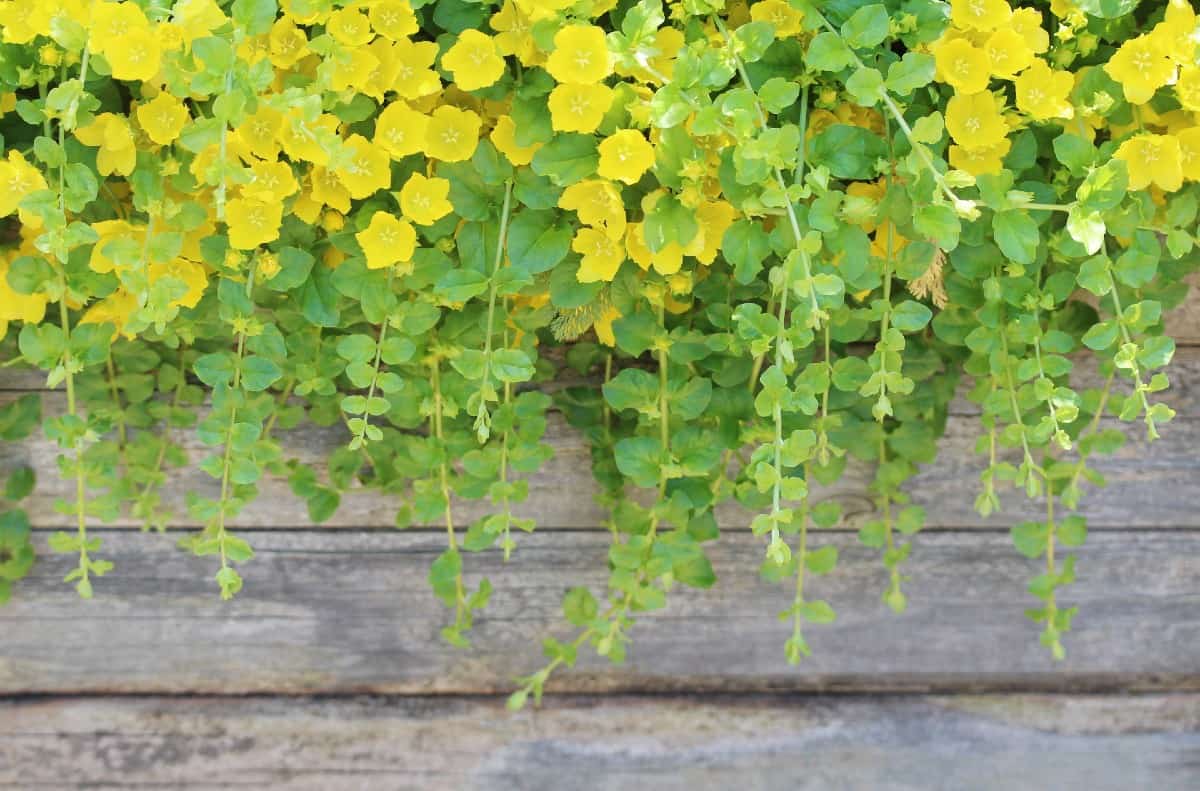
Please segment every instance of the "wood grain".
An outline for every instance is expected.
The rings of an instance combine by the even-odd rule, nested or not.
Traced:
[[[1162,429],[1163,438],[1151,446],[1145,441],[1142,423],[1107,422],[1125,432],[1130,442],[1113,457],[1096,459],[1095,467],[1109,480],[1108,488],[1090,491],[1081,508],[1094,527],[1200,527],[1200,510],[1190,506],[1200,498],[1200,411],[1200,348],[1181,349],[1172,369],[1172,387],[1162,397],[1180,416]],[[960,398],[955,405],[936,459],[905,487],[915,502],[927,509],[930,528],[997,526],[999,520],[983,520],[973,509],[978,477],[986,461],[973,450],[981,430],[974,405]],[[546,439],[556,457],[530,478],[530,500],[515,510],[547,527],[589,529],[603,523],[607,515],[592,502],[597,489],[591,473],[588,449],[583,438],[552,412]],[[58,474],[57,448],[39,436],[23,442],[0,445],[0,476],[16,465],[30,464],[39,472],[39,484],[28,506],[34,522],[41,527],[70,527],[73,517],[56,512],[55,500],[73,497],[73,482]],[[306,508],[282,479],[263,480],[259,499],[233,520],[237,526],[261,528],[309,525]],[[361,489],[347,493],[338,512],[325,525],[331,527],[391,527],[401,499]],[[854,462],[836,485],[816,488],[814,500],[833,498],[841,502],[852,526],[875,510],[868,490],[871,472],[866,464]],[[307,427],[279,434],[287,455],[322,471],[329,453],[348,439],[342,428]],[[173,494],[177,526],[195,527],[182,502],[186,491],[216,496],[219,484],[194,466],[173,470],[163,491]],[[1007,520],[1037,516],[1041,506],[1027,503],[1022,493],[1010,492],[1003,499]],[[723,526],[733,529],[747,527],[754,514],[730,504],[717,512]],[[485,502],[467,501],[456,504],[458,518],[466,524],[492,511]],[[195,461],[210,453],[188,431],[178,437]],[[65,406],[61,392],[43,394],[45,411],[57,415]],[[1099,385],[1101,381],[1094,368],[1081,366],[1079,387]],[[112,524],[117,527],[136,527],[136,521],[126,518]],[[14,392],[0,393],[0,405],[18,396]]]
[[[582,788],[610,791],[721,789],[889,789],[1023,791],[1032,788],[1126,791],[1139,788],[1178,791],[1195,787],[1200,749],[1200,697],[1193,695],[1105,697],[1020,695],[943,697],[825,698],[774,696],[628,698],[554,698],[541,710],[508,715],[496,701],[431,699],[278,700],[250,699],[145,699],[0,701],[0,787],[27,789],[96,787],[198,789],[242,787],[311,791],[384,788],[429,791],[553,791]]]
[[[473,634],[473,650],[450,649],[437,637],[449,614],[427,589],[427,566],[445,544],[437,532],[246,531],[259,556],[243,567],[247,587],[232,604],[217,600],[214,560],[181,554],[168,537],[108,530],[100,556],[114,560],[116,569],[96,584],[96,599],[83,603],[61,579],[72,560],[46,555],[0,614],[0,693],[427,693],[495,693],[511,689],[511,678],[541,666],[539,643],[547,634],[568,639],[574,632],[560,616],[559,603],[567,585],[587,584],[600,593],[606,574],[607,535],[590,532],[551,532],[527,536],[507,567],[494,552],[466,556],[469,583],[487,575],[497,590]],[[1036,629],[1021,613],[1034,602],[1024,586],[1041,568],[1014,552],[1006,532],[958,532],[919,534],[908,572],[909,612],[896,617],[878,600],[886,581],[879,556],[842,531],[818,534],[813,545],[834,544],[843,553],[839,568],[829,577],[810,580],[810,596],[828,599],[839,611],[838,623],[808,629],[814,657],[795,668],[782,659],[788,628],[774,616],[791,601],[791,590],[758,579],[764,540],[746,533],[727,534],[710,551],[719,582],[712,591],[676,590],[667,609],[641,618],[629,664],[619,668],[591,657],[557,679],[565,691],[911,689],[923,691],[1200,688],[1200,542],[1193,531],[1098,531],[1079,552],[1079,581],[1063,594],[1063,604],[1082,608],[1063,663],[1054,663],[1037,643]]]

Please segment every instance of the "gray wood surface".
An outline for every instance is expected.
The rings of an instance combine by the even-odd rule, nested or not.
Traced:
[[[236,521],[259,555],[243,568],[247,590],[232,604],[217,600],[213,561],[183,555],[173,544],[191,526],[185,518],[167,535],[135,533],[127,521],[96,531],[117,566],[85,604],[60,579],[71,563],[45,550],[49,530],[68,521],[53,512],[53,500],[69,493],[55,472],[55,450],[41,440],[0,445],[0,471],[32,463],[41,475],[32,509],[42,559],[0,614],[0,788],[499,789],[1013,789],[1189,789],[1200,787],[1200,507],[1200,300],[1194,299],[1168,317],[1168,331],[1181,341],[1166,399],[1181,414],[1152,448],[1142,442],[1140,424],[1125,428],[1132,442],[1099,465],[1110,485],[1084,500],[1093,533],[1079,555],[1079,578],[1062,600],[1081,608],[1064,663],[1050,662],[1021,612],[1035,601],[1023,589],[1041,567],[1014,552],[1007,526],[1040,510],[1012,491],[1003,516],[982,521],[971,508],[982,461],[972,450],[978,430],[974,405],[958,399],[938,456],[907,488],[930,515],[906,569],[910,611],[896,617],[878,601],[885,579],[877,553],[858,545],[852,530],[871,510],[863,465],[821,496],[841,499],[852,519],[813,540],[838,546],[843,560],[835,574],[810,582],[810,592],[837,607],[839,622],[806,631],[815,656],[796,669],[781,658],[787,627],[774,614],[790,602],[789,590],[757,578],[763,542],[742,530],[750,515],[731,507],[719,515],[727,532],[711,552],[720,581],[715,591],[676,590],[666,611],[640,617],[629,662],[619,668],[590,656],[557,677],[545,709],[510,715],[501,706],[515,676],[540,666],[540,638],[572,636],[557,608],[566,586],[583,583],[602,593],[607,545],[583,443],[553,414],[548,439],[558,458],[533,479],[527,512],[543,526],[505,566],[495,553],[466,556],[470,581],[488,575],[497,590],[466,651],[449,648],[436,636],[448,615],[428,590],[425,572],[445,541],[437,530],[390,531],[397,500],[363,492],[349,494],[328,529],[307,529],[304,508],[280,481],[266,482],[260,501]],[[344,438],[339,431],[306,429],[283,435],[287,453],[314,464]],[[0,404],[42,386],[37,375],[2,369]],[[166,489],[178,497],[212,487],[204,475],[180,470]],[[459,515],[464,522],[488,511],[480,503],[463,503]],[[1094,367],[1083,364],[1077,386],[1096,385]],[[62,393],[48,393],[47,410],[62,410]]]
[[[516,791],[753,789],[757,791],[906,789],[928,791],[1061,789],[1182,791],[1194,788],[1200,767],[1200,699],[1193,695],[1109,697],[1024,695],[815,699],[759,696],[688,698],[554,698],[541,710],[509,715],[496,702],[437,698],[328,700],[190,699],[31,700],[0,703],[0,787],[18,789],[84,787],[200,789],[245,787],[313,791],[333,789],[388,789]]]
[[[1149,446],[1141,423],[1105,422],[1124,431],[1130,440],[1115,456],[1095,459],[1095,465],[1109,480],[1108,488],[1091,491],[1080,508],[1094,527],[1200,527],[1200,510],[1192,506],[1200,497],[1200,382],[1200,348],[1183,347],[1171,369],[1172,388],[1161,396],[1180,416],[1162,429],[1162,439]],[[997,527],[1025,518],[1037,518],[1041,508],[1014,491],[1004,498],[1005,516],[984,520],[973,509],[979,474],[986,462],[973,448],[981,430],[974,405],[960,398],[955,404],[937,458],[906,486],[916,504],[926,507],[930,528]],[[587,443],[555,413],[551,413],[546,440],[554,449],[555,458],[530,478],[530,500],[514,510],[546,527],[586,529],[602,524],[606,514],[592,502],[597,489],[591,473]],[[0,445],[0,476],[15,465],[30,464],[39,472],[39,484],[28,506],[34,522],[41,527],[71,526],[73,517],[56,512],[55,500],[73,497],[73,481],[61,478],[56,464],[58,449],[39,435],[24,442]],[[243,527],[268,528],[307,525],[306,505],[292,494],[285,480],[267,479],[261,483],[261,497],[232,522]],[[326,523],[327,527],[392,527],[399,498],[357,489],[346,494],[338,512]],[[330,451],[348,440],[343,428],[307,427],[279,434],[287,455],[322,469]],[[855,462],[837,484],[816,490],[814,499],[837,498],[854,525],[874,509],[869,495],[870,469]],[[183,494],[190,491],[216,496],[219,484],[195,467],[172,470],[164,491],[176,497],[177,526],[195,527],[183,505]],[[723,527],[747,527],[753,514],[732,504],[718,511]],[[464,524],[491,512],[486,502],[459,502],[456,511]],[[1079,386],[1097,386],[1100,381],[1093,364],[1080,364]],[[209,453],[186,431],[178,438],[196,460]],[[43,394],[46,413],[56,413],[64,409],[64,396],[58,392]],[[20,377],[0,372],[0,382],[27,382]],[[0,405],[19,396],[15,392],[0,392]],[[112,526],[136,526],[134,520],[122,519]]]
[[[546,532],[526,537],[507,567],[494,552],[466,556],[469,582],[487,574],[497,590],[474,632],[474,650],[452,649],[437,638],[449,614],[428,590],[425,573],[445,540],[438,532],[330,531],[246,531],[259,556],[243,567],[247,587],[234,602],[220,602],[212,579],[216,562],[179,553],[171,537],[108,530],[100,556],[115,561],[116,570],[96,584],[96,599],[83,603],[60,580],[71,559],[46,555],[0,615],[0,693],[425,693],[496,693],[511,690],[511,678],[540,667],[540,640],[548,634],[567,639],[574,633],[558,614],[566,586],[585,583],[603,592],[608,535],[594,532]],[[815,656],[795,668],[785,664],[782,648],[789,629],[775,615],[792,601],[790,589],[758,579],[764,540],[744,532],[725,535],[710,552],[720,583],[711,591],[676,589],[666,609],[644,617],[635,629],[631,661],[619,668],[590,656],[556,678],[557,689],[568,691],[756,690],[1087,690],[1200,688],[1200,542],[1193,531],[1097,531],[1079,552],[1078,581],[1064,593],[1063,604],[1081,607],[1064,663],[1051,661],[1022,612],[1035,601],[1024,588],[1041,567],[1016,553],[1005,531],[935,532],[918,535],[908,574],[909,611],[897,617],[878,600],[886,580],[877,552],[860,547],[854,534],[834,530],[816,535],[813,545],[834,544],[843,555],[836,573],[809,582],[810,596],[828,599],[840,613],[838,623],[807,630]]]

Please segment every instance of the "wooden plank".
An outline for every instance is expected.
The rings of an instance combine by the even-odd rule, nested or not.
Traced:
[[[1105,489],[1090,489],[1080,508],[1093,527],[1200,527],[1200,510],[1191,506],[1200,496],[1200,405],[1190,406],[1191,394],[1200,391],[1200,367],[1194,379],[1186,379],[1179,392],[1188,394],[1177,406],[1191,409],[1162,429],[1163,438],[1151,445],[1145,442],[1142,423],[1121,424],[1114,419],[1107,423],[1126,432],[1130,442],[1114,456],[1097,458],[1094,465],[1110,482]],[[982,430],[976,417],[951,417],[936,460],[905,486],[916,504],[926,507],[929,527],[995,527],[1040,513],[1041,506],[1026,501],[1023,494],[1012,489],[1001,492],[1006,514],[986,521],[975,512],[973,505],[985,459],[973,451]],[[598,489],[591,473],[589,451],[583,438],[556,413],[551,413],[546,439],[556,457],[530,478],[530,500],[513,510],[545,527],[587,529],[603,524],[607,514],[592,500]],[[55,500],[74,498],[73,481],[62,478],[57,468],[58,448],[39,436],[23,442],[0,444],[0,477],[18,465],[31,465],[38,471],[38,486],[27,505],[34,523],[41,527],[72,527],[74,517],[55,511]],[[282,479],[268,478],[260,483],[260,497],[230,523],[240,527],[270,528],[309,525],[306,508]],[[346,494],[339,510],[324,526],[345,528],[392,527],[401,498],[359,488]],[[853,460],[842,479],[828,487],[814,487],[814,500],[837,499],[853,527],[874,512],[870,491],[871,467]],[[322,471],[329,453],[347,439],[342,428],[307,427],[279,434],[287,455]],[[219,483],[194,466],[172,470],[163,491],[172,495],[177,527],[195,527],[184,506],[184,494],[191,491],[215,498]],[[717,511],[722,526],[732,529],[746,528],[754,514],[734,504],[726,504]],[[457,502],[457,520],[466,524],[493,511],[485,501]],[[210,453],[189,432],[179,439],[195,461]],[[47,394],[47,410],[61,409],[62,395]],[[114,523],[113,527],[135,527],[137,522],[126,517]]]
[[[549,634],[566,640],[574,633],[559,615],[561,595],[569,585],[585,584],[600,592],[606,578],[607,536],[592,532],[541,533],[526,537],[507,567],[495,552],[467,556],[468,583],[488,575],[497,591],[473,633],[473,650],[453,650],[437,638],[449,614],[427,589],[427,566],[445,544],[436,532],[316,531],[242,533],[259,552],[243,569],[247,589],[232,603],[219,602],[212,577],[216,561],[179,553],[170,537],[108,530],[101,556],[115,561],[116,570],[96,584],[96,599],[82,603],[61,577],[73,561],[65,556],[45,556],[0,615],[0,693],[494,693],[511,689],[511,678],[540,667],[540,641]],[[886,580],[878,552],[861,547],[851,533],[829,532],[814,536],[814,546],[833,543],[842,553],[841,565],[830,577],[810,580],[810,596],[828,599],[839,611],[838,623],[807,630],[814,656],[796,668],[784,663],[783,644],[789,628],[775,617],[791,600],[791,590],[758,579],[764,541],[745,532],[726,535],[710,551],[720,581],[712,591],[673,591],[668,609],[640,618],[629,663],[619,668],[590,656],[555,682],[567,691],[903,689],[915,690],[1200,689],[1200,541],[1186,531],[1115,531],[1094,533],[1079,552],[1078,581],[1064,593],[1063,604],[1081,607],[1064,663],[1051,661],[1022,612],[1035,601],[1024,588],[1041,567],[1017,554],[1004,531],[920,534],[906,570],[909,611],[896,617],[879,600]]]
[[[748,696],[705,698],[554,698],[541,710],[508,715],[495,700],[365,699],[348,700],[196,699],[35,700],[0,703],[0,785],[24,789],[97,787],[197,789],[240,787],[322,791],[363,788],[531,791],[566,789],[685,791],[698,788],[799,789],[899,789],[1015,791],[1038,788],[1120,791],[1139,788],[1173,791],[1195,787],[1200,739],[1200,698],[1194,695],[1110,697],[1021,695],[1013,696],[826,698]]]

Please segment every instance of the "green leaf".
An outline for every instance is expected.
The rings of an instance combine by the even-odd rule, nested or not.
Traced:
[[[1111,290],[1112,284],[1110,273],[1110,261],[1103,256],[1096,256],[1083,262],[1077,275],[1077,282],[1079,286],[1098,296],[1103,296]]]
[[[275,362],[258,355],[252,355],[245,358],[242,363],[242,375],[241,382],[244,389],[250,392],[260,392],[267,389],[282,377],[282,370]]]
[[[1089,15],[1106,19],[1118,19],[1131,13],[1138,5],[1141,0],[1078,0],[1078,6]]]
[[[595,172],[599,162],[596,137],[574,133],[560,133],[536,152],[531,163],[532,170],[539,175],[549,177],[554,183],[564,186],[580,181]]]
[[[535,370],[534,366],[526,352],[518,349],[501,349],[492,352],[491,368],[493,373],[501,382],[523,382],[528,381],[533,377]]]
[[[337,327],[340,321],[339,297],[338,292],[333,283],[333,271],[324,266],[312,268],[309,278],[301,287],[296,297],[300,304],[303,317],[312,324],[319,327]]]
[[[1102,351],[1112,346],[1120,335],[1119,324],[1114,320],[1100,322],[1089,328],[1082,338],[1083,344],[1096,351]]]
[[[721,246],[722,253],[728,262],[734,266],[734,278],[743,285],[753,282],[761,270],[763,262],[771,252],[770,237],[759,222],[748,219],[740,219],[732,224],[724,233]]]
[[[229,385],[236,371],[236,362],[232,354],[228,352],[218,352],[204,355],[197,359],[193,367],[196,375],[202,382],[212,388]]]
[[[269,32],[276,19],[278,10],[276,0],[234,0],[231,7],[231,16],[236,26],[252,37]]]
[[[1121,160],[1115,158],[1089,173],[1075,194],[1083,212],[1103,212],[1119,205],[1128,190],[1128,178],[1125,163]]]
[[[573,234],[568,224],[562,221],[558,212],[526,210],[515,215],[508,228],[507,251],[512,266],[532,275],[550,270],[564,258],[569,251]]]
[[[480,272],[469,269],[455,269],[447,272],[438,280],[435,286],[435,292],[440,297],[448,302],[455,303],[463,303],[483,293],[488,290],[488,278]]]
[[[834,124],[813,138],[808,147],[808,155],[812,165],[829,167],[830,174],[839,179],[866,180],[874,178],[876,171],[876,163],[887,156],[887,147],[882,138],[866,129],[842,124]]]
[[[275,291],[289,291],[302,285],[307,282],[316,259],[310,253],[295,247],[284,247],[278,251],[278,259],[280,266],[280,271],[266,281],[267,287]]]
[[[845,83],[845,87],[851,98],[858,104],[865,107],[871,107],[878,103],[884,94],[884,83],[882,75],[877,69],[866,67],[855,71]]]
[[[841,36],[849,46],[859,50],[874,47],[886,39],[889,34],[890,25],[888,12],[885,6],[881,4],[872,4],[858,9],[841,27]]]
[[[587,627],[599,614],[599,605],[592,593],[586,588],[581,586],[570,589],[565,595],[563,601],[563,610],[564,616],[568,622],[577,627]]]
[[[836,615],[834,610],[828,603],[823,600],[814,600],[816,601],[803,602],[799,608],[799,614],[803,619],[812,623],[821,624],[833,623],[836,619]]]
[[[0,440],[14,442],[27,438],[37,427],[41,420],[41,400],[39,395],[35,393],[29,393],[22,396],[10,403],[0,407]]]
[[[840,36],[834,32],[820,32],[810,43],[805,56],[805,63],[810,67],[818,71],[835,72],[840,71],[853,63],[853,54]]]
[[[1065,132],[1054,139],[1053,146],[1056,158],[1062,164],[1074,175],[1081,175],[1094,160],[1096,152],[1092,144],[1083,138],[1073,134]]]
[[[925,327],[932,317],[932,310],[922,303],[911,300],[906,300],[893,308],[891,322],[894,327],[902,332],[910,333],[919,331]]]
[[[1087,523],[1085,518],[1074,513],[1061,520],[1057,526],[1057,535],[1062,545],[1073,547],[1081,546],[1085,543],[1087,532]]]
[[[46,260],[39,257],[21,256],[13,260],[9,267],[7,277],[7,283],[12,290],[20,294],[30,295],[44,290],[49,281],[54,277],[54,271]]]
[[[663,329],[655,317],[647,311],[639,311],[614,321],[613,326],[614,335],[618,346],[622,351],[635,356],[642,354],[654,346],[660,337],[665,334]]]
[[[805,553],[805,566],[811,573],[822,575],[831,572],[836,566],[839,554],[837,548],[833,546],[825,546],[818,549]]]
[[[691,241],[699,230],[699,225],[694,211],[686,207],[674,196],[667,194],[660,197],[646,214],[644,224],[644,234],[647,247],[653,252],[659,251],[671,243],[676,243],[683,247]]]
[[[618,441],[614,448],[614,457],[618,470],[633,481],[635,485],[647,488],[657,485],[663,458],[663,447],[656,437],[630,437]]]
[[[32,492],[36,483],[36,478],[33,468],[26,466],[21,466],[12,471],[7,480],[4,493],[5,498],[14,502],[22,500]]]
[[[993,230],[996,242],[1006,256],[1013,262],[1028,266],[1034,262],[1040,237],[1037,224],[1026,212],[1019,210],[1009,210],[996,213],[993,218]]]
[[[659,384],[656,376],[642,369],[628,368],[623,370],[603,385],[602,390],[606,401],[615,410],[635,409],[643,411],[650,411],[656,408],[659,395]]]
[[[1011,537],[1015,546],[1020,553],[1031,559],[1039,557],[1043,554],[1046,548],[1049,535],[1049,526],[1044,522],[1025,522],[1014,526],[1011,530]]]
[[[933,81],[936,69],[934,57],[925,53],[909,52],[904,55],[900,61],[895,62],[889,67],[886,80],[886,88],[892,93],[902,97],[907,96],[917,89],[925,86]]]
[[[795,82],[778,77],[771,77],[759,88],[758,95],[760,101],[767,110],[773,113],[779,113],[794,104],[799,95],[799,87]]]

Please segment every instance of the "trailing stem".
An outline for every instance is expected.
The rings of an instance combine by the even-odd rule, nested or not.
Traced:
[[[506,247],[506,239],[512,204],[513,181],[510,179],[505,182],[505,192],[498,238],[489,283],[489,292],[485,331],[485,346],[483,352],[483,369],[479,393],[478,412],[474,426],[479,443],[487,442],[490,432],[490,414],[487,408],[488,400],[495,400],[495,392],[491,383],[492,351],[492,342],[499,282],[498,275],[503,264]]]

